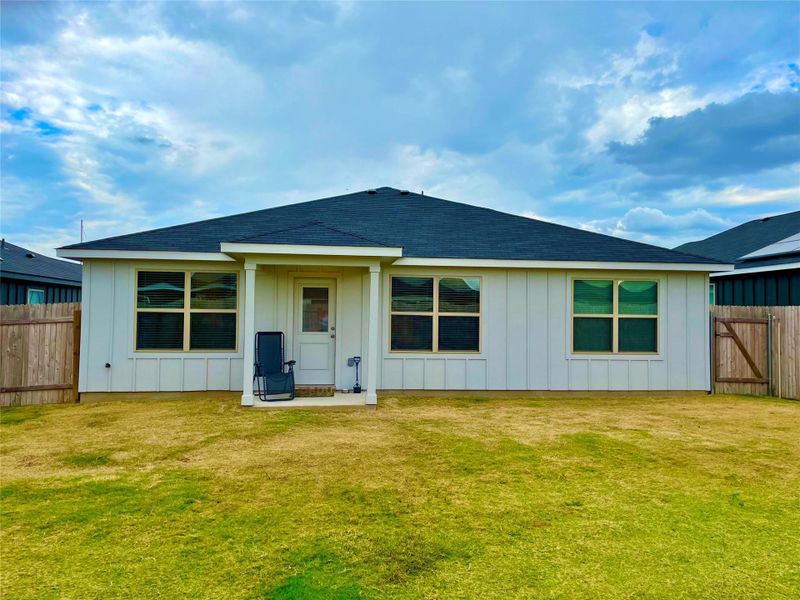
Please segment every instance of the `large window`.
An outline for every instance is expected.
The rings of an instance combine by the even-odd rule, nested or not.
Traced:
[[[425,352],[480,352],[480,277],[424,277],[402,276],[391,278],[391,320],[390,351]]]
[[[572,352],[603,353],[658,353],[658,283],[654,281],[605,279],[577,279],[573,281],[572,324]]]
[[[137,271],[136,325],[136,350],[181,351],[236,351],[237,311],[237,274],[232,272]]]

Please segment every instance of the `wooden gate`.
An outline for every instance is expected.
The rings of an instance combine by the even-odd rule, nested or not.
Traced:
[[[724,393],[743,393],[763,395],[769,393],[770,375],[769,340],[769,330],[770,322],[768,318],[746,317],[718,317],[714,318],[715,354],[714,368],[715,390]]]
[[[0,402],[0,406],[74,402],[78,401],[78,376],[80,337],[80,303],[0,306]]]
[[[721,393],[768,394],[786,398],[800,399],[800,306],[761,307],[743,306],[712,306],[712,313],[714,330],[712,360],[714,371],[714,391]],[[734,331],[756,369],[749,363],[730,330]],[[771,384],[763,382],[763,378],[769,380],[771,371]]]

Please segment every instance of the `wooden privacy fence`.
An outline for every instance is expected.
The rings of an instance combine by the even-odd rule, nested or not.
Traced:
[[[78,401],[78,376],[80,337],[80,302],[57,304],[0,306],[0,402],[0,406],[74,402]]]
[[[800,306],[763,307],[737,306],[712,306],[713,338],[712,358],[714,389],[716,393],[770,394],[787,398],[800,399]]]

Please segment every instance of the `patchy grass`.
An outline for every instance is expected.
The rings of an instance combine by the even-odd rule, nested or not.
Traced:
[[[730,396],[632,397],[534,399],[484,396],[381,398],[380,409],[246,410],[227,400],[139,401],[5,409],[0,412],[0,539],[3,597],[126,598],[136,597],[253,598],[794,598],[800,585],[800,403]]]

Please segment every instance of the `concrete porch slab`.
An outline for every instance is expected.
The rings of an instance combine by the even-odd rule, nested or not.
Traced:
[[[296,398],[292,400],[281,400],[268,402],[255,399],[253,406],[260,408],[297,408],[328,407],[365,406],[366,396],[365,391],[359,394],[349,393],[335,392],[333,396],[323,397],[306,397]]]

